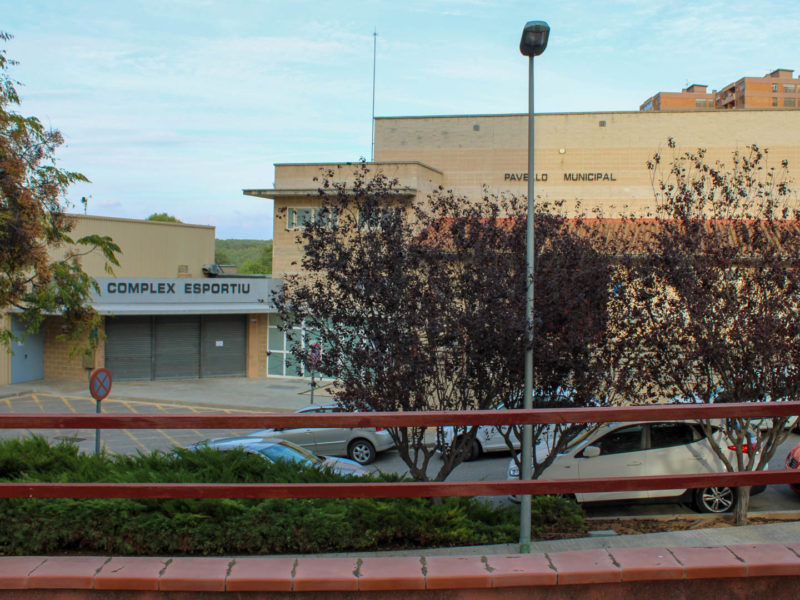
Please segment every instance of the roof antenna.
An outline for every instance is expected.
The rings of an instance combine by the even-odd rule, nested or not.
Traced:
[[[370,162],[374,162],[375,136],[375,92],[376,70],[376,59],[377,37],[377,29],[375,28],[373,35],[373,69],[372,102],[372,110],[371,155]]]

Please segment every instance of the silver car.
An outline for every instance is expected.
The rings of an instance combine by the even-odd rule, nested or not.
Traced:
[[[367,470],[357,463],[348,459],[323,456],[318,456],[288,441],[276,438],[256,438],[248,436],[238,437],[216,438],[188,446],[190,450],[205,446],[221,451],[237,449],[256,454],[273,463],[279,460],[294,462],[302,465],[316,467],[330,467],[336,474],[345,475],[363,476],[368,474]]]
[[[280,437],[319,455],[346,456],[362,465],[370,464],[374,461],[378,453],[394,447],[394,442],[387,430],[380,428],[343,428],[339,427],[317,428],[303,427],[301,428],[269,428],[255,431],[246,435],[253,437]],[[296,414],[331,414],[347,411],[338,405],[311,405],[298,410]]]

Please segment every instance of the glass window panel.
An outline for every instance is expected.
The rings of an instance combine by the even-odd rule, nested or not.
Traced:
[[[642,450],[642,438],[643,426],[639,424],[620,428],[608,434],[593,444],[600,447],[602,455],[621,453]]]
[[[651,425],[651,448],[655,449],[688,444],[695,441],[694,430],[689,424],[679,423],[655,423]]]
[[[301,377],[303,376],[302,367],[297,361],[293,355],[287,353],[286,358],[286,365],[285,374],[288,376]]]
[[[783,87],[783,91],[786,93],[794,93],[795,89],[795,85],[793,84],[784,84]]]
[[[796,106],[796,102],[795,98],[784,98],[784,106],[787,107],[794,107]]]
[[[304,227],[307,223],[311,222],[312,216],[312,209],[308,208],[297,208],[296,211],[296,215],[295,228],[300,228]]]
[[[283,321],[278,314],[274,313],[270,313],[268,316],[268,323],[270,327],[280,327],[283,323]]]
[[[276,328],[269,328],[268,333],[268,349],[271,351],[283,351],[285,347],[284,333]]]
[[[268,375],[273,376],[283,376],[284,374],[283,366],[285,354],[281,353],[274,353],[268,356],[267,367],[267,371]]]

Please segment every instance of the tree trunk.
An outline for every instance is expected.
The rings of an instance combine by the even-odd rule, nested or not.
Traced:
[[[751,486],[743,486],[738,488],[737,489],[737,501],[734,512],[734,522],[736,526],[747,525],[750,500],[750,496]]]

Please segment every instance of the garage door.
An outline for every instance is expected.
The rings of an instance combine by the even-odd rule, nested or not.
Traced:
[[[116,380],[157,379],[235,376],[244,376],[246,372],[246,317],[242,315],[199,316],[110,317],[105,321],[107,334],[105,364]]]
[[[154,363],[155,379],[180,378],[196,378],[200,376],[200,317],[194,316],[171,317],[159,316],[155,318],[155,359]]]
[[[105,367],[110,371],[114,379],[131,380],[152,379],[152,317],[118,317],[106,319]]]
[[[202,317],[202,377],[239,376],[244,376],[246,368],[245,352],[246,348],[246,322],[244,317],[234,317],[226,315],[215,315]]]

